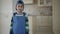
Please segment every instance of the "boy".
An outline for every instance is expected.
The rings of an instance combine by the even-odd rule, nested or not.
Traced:
[[[26,30],[25,34],[29,34],[28,22],[28,18],[26,17],[26,13],[22,12],[24,9],[24,2],[22,0],[18,0],[20,1],[17,1],[16,8],[17,12],[14,13],[11,21],[12,22],[11,25],[10,34],[14,34],[13,31],[13,27],[14,23],[13,20],[14,22],[13,17],[17,15],[18,16],[25,16],[26,20],[25,18],[26,24]],[[20,34],[20,33],[19,32],[19,34]]]

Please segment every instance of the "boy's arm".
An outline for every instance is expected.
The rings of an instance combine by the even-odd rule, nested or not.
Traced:
[[[12,16],[11,23],[10,28],[11,26],[10,30],[10,34],[13,34],[13,28],[12,30],[13,24],[13,18]]]
[[[11,20],[11,25],[10,25],[12,28],[13,24],[13,16]]]
[[[29,21],[27,16],[26,18],[26,32],[29,32],[29,25],[28,21]]]

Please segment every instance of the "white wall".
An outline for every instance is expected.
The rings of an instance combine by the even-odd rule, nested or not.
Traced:
[[[0,1],[0,20],[1,18],[1,0]],[[1,34],[1,19],[0,21],[0,34]]]
[[[54,34],[60,34],[60,0],[53,0],[53,28]]]
[[[1,33],[0,34],[9,34],[10,27],[10,23],[12,12],[12,0],[1,0],[1,12],[0,10],[1,20],[0,18],[1,22],[0,21],[1,24]]]

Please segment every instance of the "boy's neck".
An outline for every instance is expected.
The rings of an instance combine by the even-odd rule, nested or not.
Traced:
[[[17,14],[22,14],[22,12],[19,13],[18,11]]]

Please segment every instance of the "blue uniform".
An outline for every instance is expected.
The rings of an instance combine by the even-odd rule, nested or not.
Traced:
[[[13,26],[13,34],[25,34],[25,16],[13,16],[13,23],[14,21]]]

